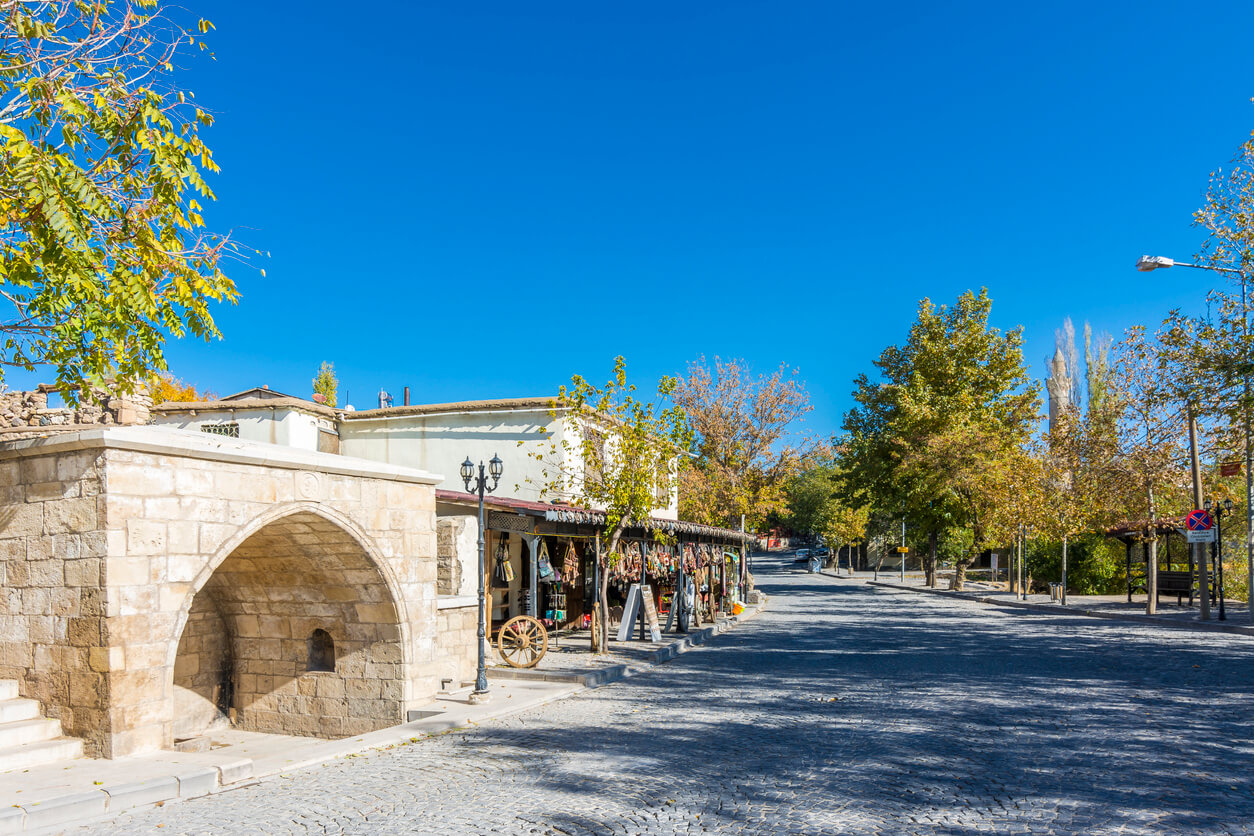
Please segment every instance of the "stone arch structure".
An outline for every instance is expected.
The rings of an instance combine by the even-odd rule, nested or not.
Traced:
[[[281,504],[244,527],[227,541],[199,575],[182,609],[171,648],[172,739],[197,736],[215,722],[230,717],[237,727],[249,730],[325,737],[355,734],[403,722],[410,665],[406,609],[387,564],[374,553],[368,537],[346,516],[314,502]],[[329,636],[337,655],[330,670],[311,669],[309,637],[317,632]]]
[[[333,737],[394,724],[433,698],[442,677],[466,678],[474,638],[461,619],[442,618],[437,604],[434,487],[440,477],[393,465],[157,427],[119,427],[0,444],[0,555],[9,585],[22,588],[22,611],[10,614],[0,642],[0,678],[17,679],[23,696],[34,698],[95,756],[116,757],[159,749],[231,713],[244,728]],[[328,632],[336,649],[335,671],[306,671],[307,641],[316,628]]]

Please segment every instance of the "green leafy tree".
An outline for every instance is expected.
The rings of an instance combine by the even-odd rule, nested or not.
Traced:
[[[318,372],[312,381],[313,392],[324,397],[327,406],[334,408],[337,404],[338,379],[335,373],[333,363],[323,361]]]
[[[868,524],[868,509],[864,507],[850,507],[842,500],[839,488],[840,478],[836,467],[829,463],[809,468],[791,479],[786,490],[789,509],[789,523],[794,530],[819,534],[832,549],[856,545],[865,541]]]
[[[0,216],[3,220],[0,290],[8,314],[1,317],[0,380],[6,367],[54,366],[63,395],[75,401],[85,379],[110,377],[127,390],[165,367],[164,340],[189,334],[204,338],[220,336],[209,309],[211,301],[236,300],[238,291],[222,269],[226,258],[244,254],[228,238],[205,232],[201,201],[214,197],[202,174],[218,169],[199,132],[213,120],[172,78],[176,56],[211,26],[207,21],[184,27],[156,0],[44,0],[0,3]]]
[[[851,507],[870,506],[873,517],[898,517],[904,511],[909,520],[939,536],[950,528],[969,528],[972,534],[968,551],[956,560],[955,588],[961,588],[966,569],[985,548],[1015,526],[1002,512],[1016,474],[1029,461],[1024,449],[1041,408],[1038,388],[1029,381],[1022,354],[1022,328],[1004,332],[989,325],[991,298],[983,291],[963,293],[953,305],[936,306],[924,299],[904,345],[887,347],[875,363],[880,379],[859,375],[854,393],[855,407],[847,413],[839,446],[843,496]]]
[[[673,377],[663,378],[658,384],[654,400],[637,399],[635,386],[627,382],[625,358],[618,356],[609,382],[596,387],[579,375],[573,376],[571,386],[562,386],[552,406],[551,419],[560,423],[560,433],[542,427],[550,440],[548,447],[531,454],[545,465],[546,481],[541,494],[556,494],[605,513],[606,539],[597,559],[601,569],[596,648],[603,650],[608,647],[608,607],[607,596],[609,560],[618,554],[621,538],[630,526],[645,524],[654,511],[669,505],[669,487],[674,476],[677,457],[691,445],[692,433],[684,410],[671,400],[678,382]]]
[[[769,375],[754,375],[743,360],[723,361],[716,357],[712,366],[703,357],[688,365],[687,375],[678,381],[673,398],[685,411],[694,432],[696,459],[686,462],[681,473],[681,514],[684,519],[719,526],[737,526],[743,513],[748,528],[757,530],[771,514],[783,511],[787,504],[785,489],[789,479],[800,470],[817,448],[811,441],[791,441],[789,433],[811,408],[808,393],[796,370],[783,365]]]

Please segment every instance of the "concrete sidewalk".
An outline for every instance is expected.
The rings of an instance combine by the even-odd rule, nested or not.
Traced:
[[[958,592],[946,589],[932,588],[917,584],[839,577],[839,580],[901,591],[945,596],[1026,611],[1127,621],[1167,628],[1254,636],[1254,626],[1250,622],[1248,610],[1244,602],[1227,602],[1225,606],[1227,619],[1219,622],[1217,605],[1211,606],[1211,620],[1202,622],[1197,605],[1178,607],[1173,603],[1161,602],[1155,615],[1146,615],[1144,600],[1128,603],[1126,596],[1102,596],[1068,595],[1068,604],[1064,606],[1050,600],[1049,595],[1029,595],[1025,602],[1015,594],[1002,590],[978,588]]]
[[[493,699],[485,704],[470,704],[468,687],[436,699],[412,722],[362,735],[336,740],[253,733],[227,729],[207,735],[214,741],[210,751],[193,753],[166,751],[115,760],[81,759],[0,773],[0,835],[57,833],[64,828],[104,818],[135,807],[184,800],[239,787],[373,749],[409,745],[427,737],[477,725],[620,680],[665,662],[762,612],[766,600],[737,615],[679,637],[667,633],[661,644],[629,649],[633,660],[596,667],[590,660],[579,660],[580,669],[519,670],[493,667],[488,672]]]

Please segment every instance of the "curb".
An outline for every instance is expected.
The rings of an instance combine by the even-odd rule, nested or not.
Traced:
[[[648,654],[646,663],[637,665],[621,664],[582,674],[504,669],[490,671],[493,678],[567,683],[572,686],[518,708],[503,702],[499,710],[489,711],[473,722],[428,718],[340,741],[328,741],[324,750],[317,755],[257,774],[253,759],[241,759],[226,764],[192,768],[173,774],[140,781],[102,786],[94,790],[0,809],[0,836],[50,834],[65,828],[107,819],[134,808],[174,801],[181,801],[253,785],[266,778],[271,778],[359,753],[413,743],[422,738],[456,730],[562,700],[581,692],[609,685],[669,661],[737,625],[757,616],[767,607],[767,597],[762,592],[762,601],[721,623],[702,628]]]
[[[34,834],[51,832],[56,828],[84,823],[138,807],[175,800],[185,800],[210,794],[252,776],[253,761],[244,759],[224,767],[197,767],[171,775],[101,787],[95,790],[51,798],[44,801],[18,805],[0,810],[0,834]]]
[[[922,587],[913,587],[879,581],[862,581],[867,585],[912,592],[920,592],[948,597],[956,599],[1050,614],[1117,620],[1187,631],[1224,633],[1238,635],[1254,636],[1254,627],[1204,622],[1184,622],[1157,618],[1153,616],[1133,613],[1123,613],[1066,607],[1059,605],[1007,600],[970,593]]]

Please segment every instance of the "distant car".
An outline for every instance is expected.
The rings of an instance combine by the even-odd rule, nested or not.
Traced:
[[[820,547],[814,550],[814,554],[821,557],[826,557],[831,553],[827,547]]]
[[[811,553],[809,549],[797,549],[795,552],[795,556],[794,563],[803,563],[808,561]]]

